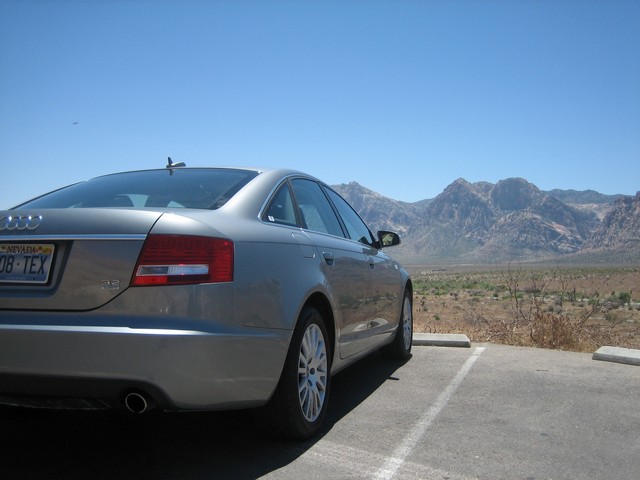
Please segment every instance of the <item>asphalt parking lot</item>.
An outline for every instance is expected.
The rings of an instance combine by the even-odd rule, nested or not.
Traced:
[[[277,479],[392,479],[637,479],[640,471],[640,367],[592,360],[592,355],[487,344],[468,348],[414,347],[412,359],[404,363],[392,363],[375,354],[335,377],[327,427],[317,439],[300,443],[275,441],[256,428],[253,416],[247,412],[147,415],[138,417],[111,413],[48,412],[11,409],[0,409],[0,478],[5,479],[238,479],[262,478]]]

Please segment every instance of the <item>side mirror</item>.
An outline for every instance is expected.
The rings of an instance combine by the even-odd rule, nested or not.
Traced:
[[[378,244],[379,248],[383,248],[388,247],[395,246],[400,244],[400,239],[399,235],[393,232],[385,231],[378,231]]]

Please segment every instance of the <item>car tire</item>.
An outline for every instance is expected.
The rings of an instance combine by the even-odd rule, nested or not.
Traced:
[[[382,352],[386,357],[394,359],[407,359],[411,354],[413,330],[412,296],[410,290],[405,290],[399,324],[396,331],[393,341],[389,344],[382,348]]]
[[[329,339],[322,315],[315,308],[307,306],[303,310],[293,334],[279,383],[272,397],[264,409],[265,418],[271,433],[280,438],[289,439],[306,439],[316,434],[321,426],[326,413],[329,398],[330,386],[331,349],[328,341]]]

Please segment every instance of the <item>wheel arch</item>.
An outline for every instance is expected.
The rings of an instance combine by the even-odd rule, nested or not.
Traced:
[[[322,292],[314,292],[307,300],[304,305],[307,306],[311,306],[317,309],[320,313],[325,321],[325,325],[329,338],[329,344],[331,347],[331,358],[335,354],[336,348],[336,337],[335,320],[331,304],[328,298]]]
[[[409,278],[408,278],[405,284],[405,290],[408,290],[411,295],[412,299],[413,297],[413,287],[412,280]]]

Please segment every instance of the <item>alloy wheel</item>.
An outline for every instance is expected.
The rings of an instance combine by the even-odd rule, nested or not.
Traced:
[[[325,401],[328,372],[328,365],[327,350],[324,336],[318,325],[312,323],[308,327],[303,336],[300,347],[298,367],[298,390],[300,406],[305,419],[309,422],[314,422],[319,416]]]

